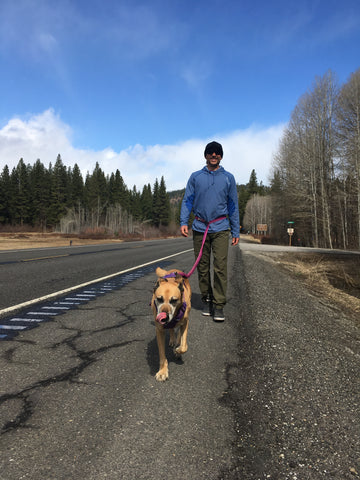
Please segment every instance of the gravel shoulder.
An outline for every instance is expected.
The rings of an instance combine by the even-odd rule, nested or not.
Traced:
[[[228,395],[226,401],[234,411],[237,436],[236,447],[239,461],[235,469],[228,472],[225,478],[300,480],[330,478],[341,480],[359,478],[360,453],[359,430],[359,404],[360,392],[358,375],[360,359],[359,345],[360,341],[359,330],[352,317],[322,300],[318,293],[313,295],[302,281],[265,256],[245,250],[234,266],[236,283],[232,284],[233,298],[233,314],[229,317],[236,323],[236,309],[241,312],[241,322],[233,326],[239,330],[238,360],[228,367]],[[240,299],[234,299],[239,290]]]

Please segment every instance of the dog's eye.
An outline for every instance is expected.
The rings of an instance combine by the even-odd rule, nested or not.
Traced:
[[[170,302],[172,305],[176,305],[178,303],[178,299],[176,298],[172,298],[170,301]]]
[[[163,303],[163,296],[160,296],[156,298],[157,302],[159,303]]]

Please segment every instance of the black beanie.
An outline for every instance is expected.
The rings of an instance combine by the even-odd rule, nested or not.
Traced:
[[[204,153],[205,158],[207,154],[211,154],[216,153],[217,155],[221,155],[222,158],[223,156],[223,149],[221,144],[215,141],[213,141],[207,144]]]

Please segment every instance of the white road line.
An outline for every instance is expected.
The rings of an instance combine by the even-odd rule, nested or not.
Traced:
[[[174,254],[149,262],[128,269],[97,279],[81,284],[41,297],[16,305],[0,310],[0,315],[8,313],[15,310],[29,306],[42,301],[48,300],[55,297],[68,293],[81,288],[86,287],[92,284],[104,281],[122,274],[159,262],[188,252],[193,251],[193,249],[190,249]]]
[[[43,306],[42,309],[55,310],[69,310],[69,307],[65,307],[49,306]]]
[[[34,312],[30,311],[32,312],[27,312],[27,315],[38,315],[51,316],[55,316],[59,314],[55,312],[45,312],[37,311],[39,312]]]
[[[5,330],[23,330],[29,328],[26,326],[20,326],[4,325],[0,325],[0,329]]]
[[[14,322],[18,322],[35,323],[40,323],[45,321],[45,319],[41,319],[23,318],[13,318],[9,321]]]

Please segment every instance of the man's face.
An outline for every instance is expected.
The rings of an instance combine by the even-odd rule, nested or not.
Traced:
[[[220,154],[216,154],[216,152],[212,152],[214,153],[210,153],[206,154],[206,162],[209,169],[217,169],[220,163],[221,159],[222,158]]]

